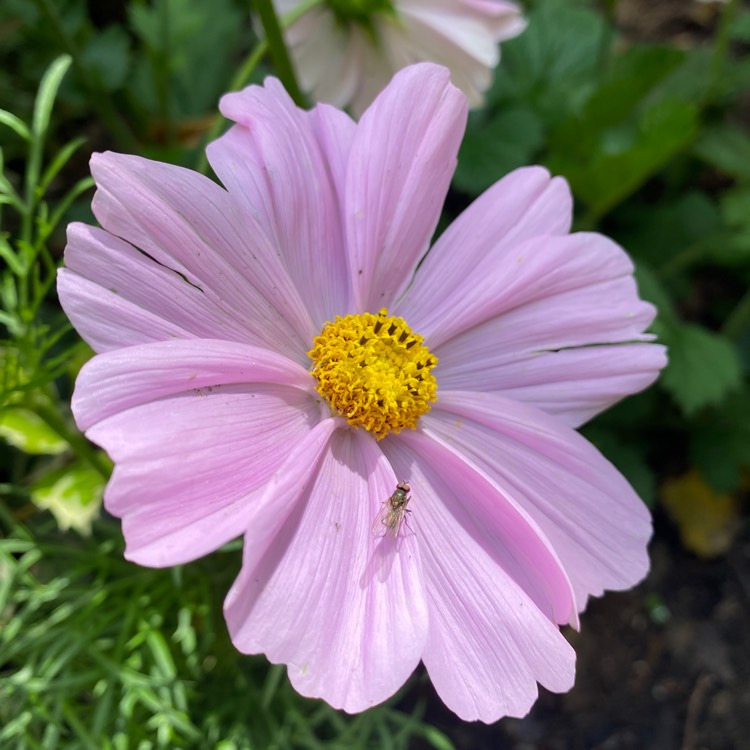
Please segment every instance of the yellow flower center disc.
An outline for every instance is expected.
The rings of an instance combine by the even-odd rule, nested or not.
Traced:
[[[405,428],[415,428],[419,417],[430,410],[430,402],[436,401],[437,382],[431,372],[438,360],[423,343],[423,337],[412,332],[403,319],[389,315],[385,308],[376,315],[369,313],[339,317],[325,325],[320,335],[315,338],[313,348],[308,354],[314,362],[312,373],[318,384],[316,389],[336,411],[355,427],[363,427],[380,440],[391,432],[398,433]]]

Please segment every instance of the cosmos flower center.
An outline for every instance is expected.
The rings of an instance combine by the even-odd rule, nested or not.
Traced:
[[[430,403],[436,400],[437,383],[432,371],[438,360],[423,343],[423,337],[413,332],[402,318],[390,316],[385,308],[377,314],[367,313],[339,317],[325,325],[320,335],[315,337],[313,349],[308,353],[314,363],[312,373],[318,384],[316,389],[336,411],[355,427],[363,427],[380,440],[391,432],[398,433],[403,429],[416,427],[419,417],[430,410]]]
[[[346,26],[350,23],[356,23],[369,29],[375,16],[386,14],[396,15],[392,0],[327,0],[327,4],[339,24]]]

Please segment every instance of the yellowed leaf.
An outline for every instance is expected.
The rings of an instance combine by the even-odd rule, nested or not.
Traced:
[[[662,484],[660,494],[662,503],[678,527],[683,544],[687,549],[704,558],[714,557],[723,554],[729,549],[740,526],[740,508],[738,500],[733,495],[717,493],[705,482],[697,470],[692,470],[681,476],[667,480]]]

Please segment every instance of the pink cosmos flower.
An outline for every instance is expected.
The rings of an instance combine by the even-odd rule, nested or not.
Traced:
[[[527,26],[516,3],[505,0],[323,0],[302,15],[288,27],[285,35],[301,86],[318,101],[325,101],[340,107],[350,105],[355,115],[360,115],[400,68],[421,61],[432,61],[449,67],[454,84],[466,94],[472,107],[480,106],[500,57],[498,43],[516,36]],[[302,0],[274,0],[277,11],[283,17],[300,6]]]
[[[557,625],[575,623],[589,596],[634,585],[648,570],[649,514],[625,480],[573,427],[653,381],[666,360],[662,346],[642,342],[655,310],[638,298],[629,258],[615,243],[597,233],[570,234],[571,198],[566,183],[538,167],[516,170],[487,191],[428,248],[453,171],[468,107],[444,68],[424,63],[401,71],[357,124],[327,104],[299,111],[276,80],[223,97],[220,109],[237,124],[208,148],[211,163],[224,186],[180,167],[107,152],[91,159],[97,190],[92,207],[102,229],[73,223],[58,289],[66,313],[98,354],[81,370],[72,404],[78,424],[116,462],[104,503],[122,522],[129,560],[162,567],[194,560],[244,533],[244,563],[224,608],[236,648],[286,664],[296,690],[352,713],[392,696],[422,659],[442,700],[462,718],[489,721],[527,713],[541,684],[553,691],[567,691],[574,681],[574,654]]]

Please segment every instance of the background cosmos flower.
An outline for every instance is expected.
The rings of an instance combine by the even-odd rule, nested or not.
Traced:
[[[646,574],[650,516],[625,479],[573,428],[627,394],[648,386],[665,362],[663,347],[644,342],[654,310],[638,298],[630,260],[614,242],[595,233],[570,234],[571,200],[567,184],[539,167],[516,170],[487,191],[442,234],[422,263],[449,184],[466,118],[466,101],[443,68],[425,63],[402,70],[357,124],[327,104],[299,111],[276,80],[223,97],[220,109],[238,124],[208,148],[211,163],[225,187],[183,168],[113,153],[93,156],[94,212],[102,229],[73,223],[58,286],[61,302],[79,332],[98,353],[81,371],[72,403],[77,423],[116,463],[105,497],[106,509],[122,519],[128,558],[144,565],[165,566],[192,560],[245,533],[243,567],[224,605],[227,622],[236,647],[284,663],[297,690],[351,712],[364,709],[392,695],[422,659],[444,703],[465,720],[525,715],[537,695],[537,681],[552,691],[567,691],[574,681],[574,654],[557,625],[575,623],[589,596],[633,585]],[[384,347],[398,366],[390,371],[368,341],[362,371],[372,376],[382,364],[386,384],[413,372],[411,336],[424,336],[422,357],[436,357],[437,400],[413,429],[394,429],[379,441],[366,426],[354,429],[320,394],[308,351],[359,345],[367,336],[346,341],[325,323],[367,327],[374,342],[381,307],[410,327]],[[410,516],[398,537],[372,535],[373,520],[400,480],[411,485]]]
[[[325,0],[305,13],[288,28],[285,35],[301,86],[317,101],[325,101],[340,107],[349,106],[356,115],[361,114],[397,71],[408,65],[423,61],[438,62],[450,69],[453,83],[466,94],[472,107],[480,106],[500,57],[498,42],[518,36],[526,26],[519,7],[509,0]],[[282,17],[300,5],[300,0],[273,0],[277,10]]]

